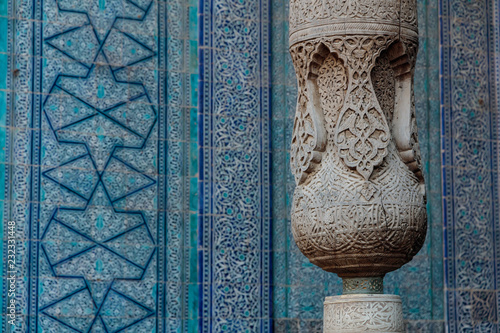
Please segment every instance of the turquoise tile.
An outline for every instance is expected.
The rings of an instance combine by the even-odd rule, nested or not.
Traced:
[[[190,146],[190,151],[189,172],[189,176],[192,177],[197,177],[199,172],[198,167],[198,162],[199,148],[197,142],[193,142],[189,144]]]
[[[0,90],[6,90],[8,89],[7,84],[8,60],[9,58],[7,54],[1,54],[0,52],[0,64],[2,64],[0,67]],[[1,48],[1,44],[0,42],[0,46]],[[4,110],[2,109],[0,109],[0,110]]]
[[[191,212],[197,211],[198,207],[198,179],[197,177],[193,177],[191,178],[190,179],[190,191],[189,208]]]
[[[8,17],[8,4],[9,0],[0,0],[0,17]],[[7,31],[5,30],[0,30],[1,31]]]
[[[197,235],[198,227],[198,215],[196,210],[194,213],[190,213],[189,215],[190,231],[190,244],[191,248],[197,251],[197,245],[198,247],[197,241],[198,233]],[[191,276],[190,278],[190,282],[197,282],[197,277],[195,276]],[[192,274],[193,272],[189,273]],[[191,253],[194,254],[196,253]]]
[[[113,330],[131,329],[145,333],[143,316],[159,315],[156,299],[168,298],[170,292],[182,294],[188,282],[196,287],[197,277],[196,220],[197,198],[188,199],[182,193],[189,187],[196,197],[197,164],[192,170],[192,176],[186,175],[186,169],[197,157],[197,148],[188,156],[184,145],[196,141],[197,129],[196,118],[191,125],[191,95],[197,104],[197,76],[191,78],[189,73],[197,73],[197,0],[190,9],[186,3],[178,4],[153,2],[146,15],[140,7],[149,5],[151,1],[135,1],[137,6],[122,0],[100,0],[94,5],[88,1],[74,1],[73,8],[87,15],[70,11],[61,12],[57,1],[0,1],[0,140],[1,149],[5,144],[5,118],[15,116],[34,133],[25,147],[19,146],[14,157],[18,162],[40,153],[43,163],[51,163],[51,168],[29,174],[32,182],[18,191],[37,191],[44,202],[37,220],[30,211],[22,212],[31,217],[29,226],[45,232],[36,241],[43,242],[45,252],[38,257],[24,252],[20,254],[31,260],[27,265],[44,266],[46,257],[56,261],[67,259],[76,261],[71,271],[57,272],[66,277],[48,285],[31,286],[27,283],[23,293],[33,294],[38,290],[39,301],[34,308],[23,308],[18,311],[30,314],[41,332],[49,330],[62,331],[72,325],[72,331],[103,330],[100,322],[82,328],[81,315],[96,312],[91,297],[103,297],[100,316],[108,317],[116,310],[130,309],[128,318],[113,318]],[[34,62],[21,56],[16,63],[20,70],[19,81],[40,82],[46,94],[41,100],[42,115],[38,103],[30,103],[34,97],[30,90],[22,88],[15,96],[15,115],[6,113],[6,65],[7,20],[3,17],[8,3],[15,3],[18,14],[28,17],[35,14],[45,22],[19,22],[15,39],[20,50],[43,45],[43,50],[34,49],[35,54],[43,53],[48,57]],[[65,328],[40,319],[36,306],[53,302],[57,308],[62,291],[74,292],[83,312],[76,313],[75,307],[67,307],[68,323]],[[178,331],[197,328],[197,288],[191,288],[179,304],[169,304],[169,310],[179,314],[179,320],[170,320],[168,330]],[[188,251],[180,250],[181,258],[164,256],[163,265],[155,264],[154,248],[161,255],[166,252],[164,234],[157,230],[172,230],[179,225],[188,225],[191,229],[180,228],[178,232],[168,237],[168,246],[181,250],[185,239],[194,247]],[[182,273],[176,291],[153,287],[158,276],[164,274],[167,266]],[[108,239],[109,249],[85,248],[88,240],[79,234],[88,231],[93,244]],[[78,132],[58,132],[65,121],[78,123]],[[102,66],[89,66],[96,58],[100,42],[104,43],[105,56],[98,56],[97,61],[109,64]],[[168,21],[168,31],[164,27],[165,18],[172,19],[189,18],[190,26]],[[89,65],[88,69],[68,63],[70,57]],[[132,298],[133,302],[108,289],[115,282],[114,288]],[[78,293],[84,278],[88,284],[88,293]],[[4,187],[4,165],[0,163],[0,186]],[[64,225],[50,218],[55,214],[69,224]],[[166,216],[155,221],[158,206]],[[184,89],[192,78],[194,91]],[[42,131],[40,120],[51,124]],[[51,269],[46,267],[42,269],[53,278]],[[164,184],[172,195],[161,192]],[[194,42],[186,45],[190,32]],[[59,97],[61,86],[65,91],[65,97]],[[90,278],[90,274],[97,274],[100,281]],[[96,109],[106,110],[107,114],[95,113]],[[130,265],[117,268],[118,261]],[[21,174],[15,180],[23,181],[26,176]],[[188,209],[193,209],[194,219],[189,216]],[[192,267],[185,275],[182,267]],[[168,107],[155,107],[168,101]],[[23,72],[31,63],[35,68]],[[154,225],[155,229],[147,230],[146,225]],[[4,158],[5,150],[0,150],[0,158]],[[63,200],[61,206],[50,206]],[[130,283],[136,279],[141,279],[141,283]],[[168,155],[161,149],[168,146]],[[192,125],[192,133],[185,132]],[[80,250],[83,255],[73,257]],[[22,122],[23,117],[31,121]]]
[[[190,75],[191,95],[191,105],[195,107],[199,106],[198,105],[198,97],[199,75],[197,74],[192,74]]]
[[[189,13],[189,39],[192,40],[197,40],[198,38],[198,12],[196,7],[188,7]]]
[[[3,17],[1,14],[2,13],[0,10],[0,32],[3,32],[1,33],[0,34],[0,53],[6,53],[8,50],[7,40],[8,36],[7,34],[8,28],[9,18],[7,17]],[[1,64],[7,64],[5,63],[1,62],[3,63]]]
[[[0,89],[8,89],[7,84],[8,58],[6,54],[1,54],[9,52],[7,43],[8,39],[8,27],[9,21],[8,4],[8,0],[0,0]],[[5,181],[5,163],[4,165],[6,150],[6,118],[7,116],[6,101],[7,96],[5,91],[0,91],[0,160],[3,163],[0,163],[0,187],[1,191],[0,198],[0,221],[4,222],[4,215]],[[3,327],[4,316],[0,316],[0,327]],[[3,309],[3,301],[4,297],[0,297],[0,309]],[[3,264],[0,267],[0,277],[3,277]],[[0,231],[0,239],[3,239],[3,226]],[[3,259],[3,245],[0,249],[0,254]],[[4,285],[3,278],[0,278],[0,282]]]
[[[189,60],[189,69],[190,73],[195,74],[199,73],[198,72],[198,42],[195,40],[190,40],[189,43],[189,53],[190,51]]]
[[[190,111],[190,142],[198,142],[198,109],[196,108],[191,108]]]

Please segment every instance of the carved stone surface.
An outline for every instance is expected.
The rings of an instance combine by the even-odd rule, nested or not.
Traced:
[[[318,0],[290,0],[290,44],[317,37],[330,36],[338,36],[350,34],[372,34],[376,32],[385,34],[392,33],[409,36],[418,40],[417,23],[416,0],[330,0],[326,1]]]
[[[291,166],[297,184],[292,205],[292,231],[298,247],[313,263],[344,278],[369,277],[381,277],[407,263],[421,249],[426,233],[426,218],[424,182],[421,170],[413,93],[413,74],[418,44],[415,2],[390,0],[381,1],[341,0],[320,1],[310,0],[292,0],[290,7],[290,49],[298,81],[298,100],[292,139]]]
[[[345,278],[342,280],[343,284],[343,295],[352,294],[383,294],[383,277],[362,277],[360,278]]]
[[[399,333],[405,331],[401,300],[399,296],[395,295],[342,295],[340,296],[327,297],[324,303],[324,333],[351,333],[368,332]]]

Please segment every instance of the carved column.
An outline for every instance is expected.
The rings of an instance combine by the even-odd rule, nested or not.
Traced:
[[[325,332],[403,332],[401,300],[396,295],[383,295],[383,278],[386,273],[397,269],[412,259],[424,243],[426,231],[426,217],[424,183],[420,165],[413,92],[413,74],[418,44],[416,0],[290,0],[290,49],[298,80],[298,100],[292,141],[291,166],[297,183],[292,204],[292,228],[295,241],[302,252],[316,265],[343,278],[344,291],[342,296],[330,297],[325,301]],[[368,317],[376,321],[367,324]]]

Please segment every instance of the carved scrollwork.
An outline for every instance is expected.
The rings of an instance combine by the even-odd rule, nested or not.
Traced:
[[[417,20],[413,6],[413,0],[402,0],[401,5],[399,1],[385,0],[353,0],[355,1],[339,0],[324,1],[318,0],[292,0],[290,4],[292,9],[290,18],[291,28],[293,30],[302,25],[307,25],[313,23],[318,20],[331,18],[334,17],[344,19],[376,18],[382,20],[398,20],[401,16],[401,21],[410,25],[415,25]]]
[[[322,55],[326,53],[324,46],[316,45],[313,43],[304,43],[292,48],[290,52],[296,69],[299,90],[296,115],[293,129],[291,151],[291,167],[297,183],[299,184],[305,181],[308,174],[312,172],[317,164],[321,162],[322,154],[326,144],[326,132],[324,126],[324,115],[321,109],[319,94],[317,87],[315,71],[324,59]]]
[[[339,116],[335,131],[335,142],[340,156],[349,167],[354,168],[368,181],[375,167],[381,164],[387,153],[387,147],[391,139],[390,130],[386,118],[378,102],[372,83],[370,73],[380,52],[388,46],[391,41],[391,37],[381,36],[353,36],[345,38],[341,41],[336,40],[332,43],[335,49],[340,51],[341,56],[345,61],[349,70],[349,83],[344,104]]]
[[[291,49],[298,76],[299,97],[291,151],[292,170],[297,181],[292,207],[292,228],[295,241],[303,253],[315,264],[330,272],[336,272],[342,277],[380,276],[399,267],[410,260],[420,249],[425,239],[426,227],[425,201],[422,190],[423,179],[420,169],[413,94],[412,77],[417,44],[413,41],[403,40],[394,35],[351,35],[319,38],[295,44]]]
[[[343,296],[327,297],[325,303],[324,326],[324,333],[370,332],[377,333],[387,332],[396,333],[400,333],[405,332],[405,327],[403,319],[402,305],[399,296],[391,295],[372,295],[368,296],[358,295],[341,295]]]
[[[328,35],[345,36],[351,34],[365,34],[373,35],[385,32],[389,34],[405,34],[410,35],[416,40],[418,39],[416,7],[416,0],[327,0],[290,0],[290,38],[293,43]]]
[[[328,0],[291,0],[290,9],[291,26],[290,33],[291,53],[297,75],[299,96],[292,141],[291,162],[297,185],[292,205],[292,232],[298,247],[312,262],[327,271],[336,273],[343,278],[379,277],[402,266],[416,254],[423,244],[426,232],[426,215],[413,95],[413,73],[418,43],[415,0]]]
[[[299,92],[297,109],[292,141],[291,165],[298,184],[302,183],[321,160],[321,154],[324,150],[326,142],[324,123],[324,108],[329,110],[325,122],[331,127],[335,121],[333,134],[336,146],[346,165],[357,170],[368,181],[374,168],[379,165],[387,154],[387,149],[391,136],[386,118],[378,102],[372,83],[370,73],[378,56],[394,39],[386,36],[351,36],[330,41],[322,41],[300,43],[291,48],[292,59],[296,68]],[[331,85],[330,89],[323,89],[323,96],[319,91],[317,85],[318,67],[324,81],[328,78],[334,81],[319,83],[323,85]],[[325,43],[333,51],[339,54],[339,58],[330,56],[330,50],[326,49]],[[321,66],[326,57],[330,66]],[[331,111],[336,107],[341,107],[340,113]],[[333,75],[326,75],[328,71],[332,71]],[[337,58],[343,59],[345,66]]]
[[[318,72],[319,75],[317,80],[321,99],[321,104],[325,117],[325,121],[329,138],[330,141],[334,139],[334,131],[338,118],[339,113],[344,103],[345,93],[347,89],[347,83],[348,81],[346,69],[343,63],[334,53],[330,53],[323,63]]]

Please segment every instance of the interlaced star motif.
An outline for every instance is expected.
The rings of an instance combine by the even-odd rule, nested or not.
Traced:
[[[153,5],[152,0],[93,0],[89,1],[59,0],[57,5],[60,15],[74,15],[77,26],[65,28],[60,32],[44,37],[45,45],[59,52],[60,58],[76,64],[62,67],[43,102],[44,115],[56,140],[61,147],[78,146],[83,153],[71,157],[60,164],[44,171],[42,175],[46,181],[57,184],[84,206],[65,205],[57,208],[42,229],[40,248],[51,272],[63,286],[65,281],[83,281],[83,283],[72,283],[60,288],[64,293],[50,302],[40,306],[39,312],[67,329],[79,332],[118,332],[133,326],[156,314],[156,309],[140,295],[131,295],[122,284],[128,281],[141,281],[152,264],[156,253],[155,235],[144,212],[121,209],[124,201],[156,184],[156,179],[126,160],[120,152],[127,150],[141,151],[149,140],[157,120],[157,113],[144,84],[138,79],[121,74],[130,67],[155,58],[156,54],[153,49],[131,33],[120,28],[123,21],[143,22]],[[75,74],[75,66],[85,70],[85,75]]]

